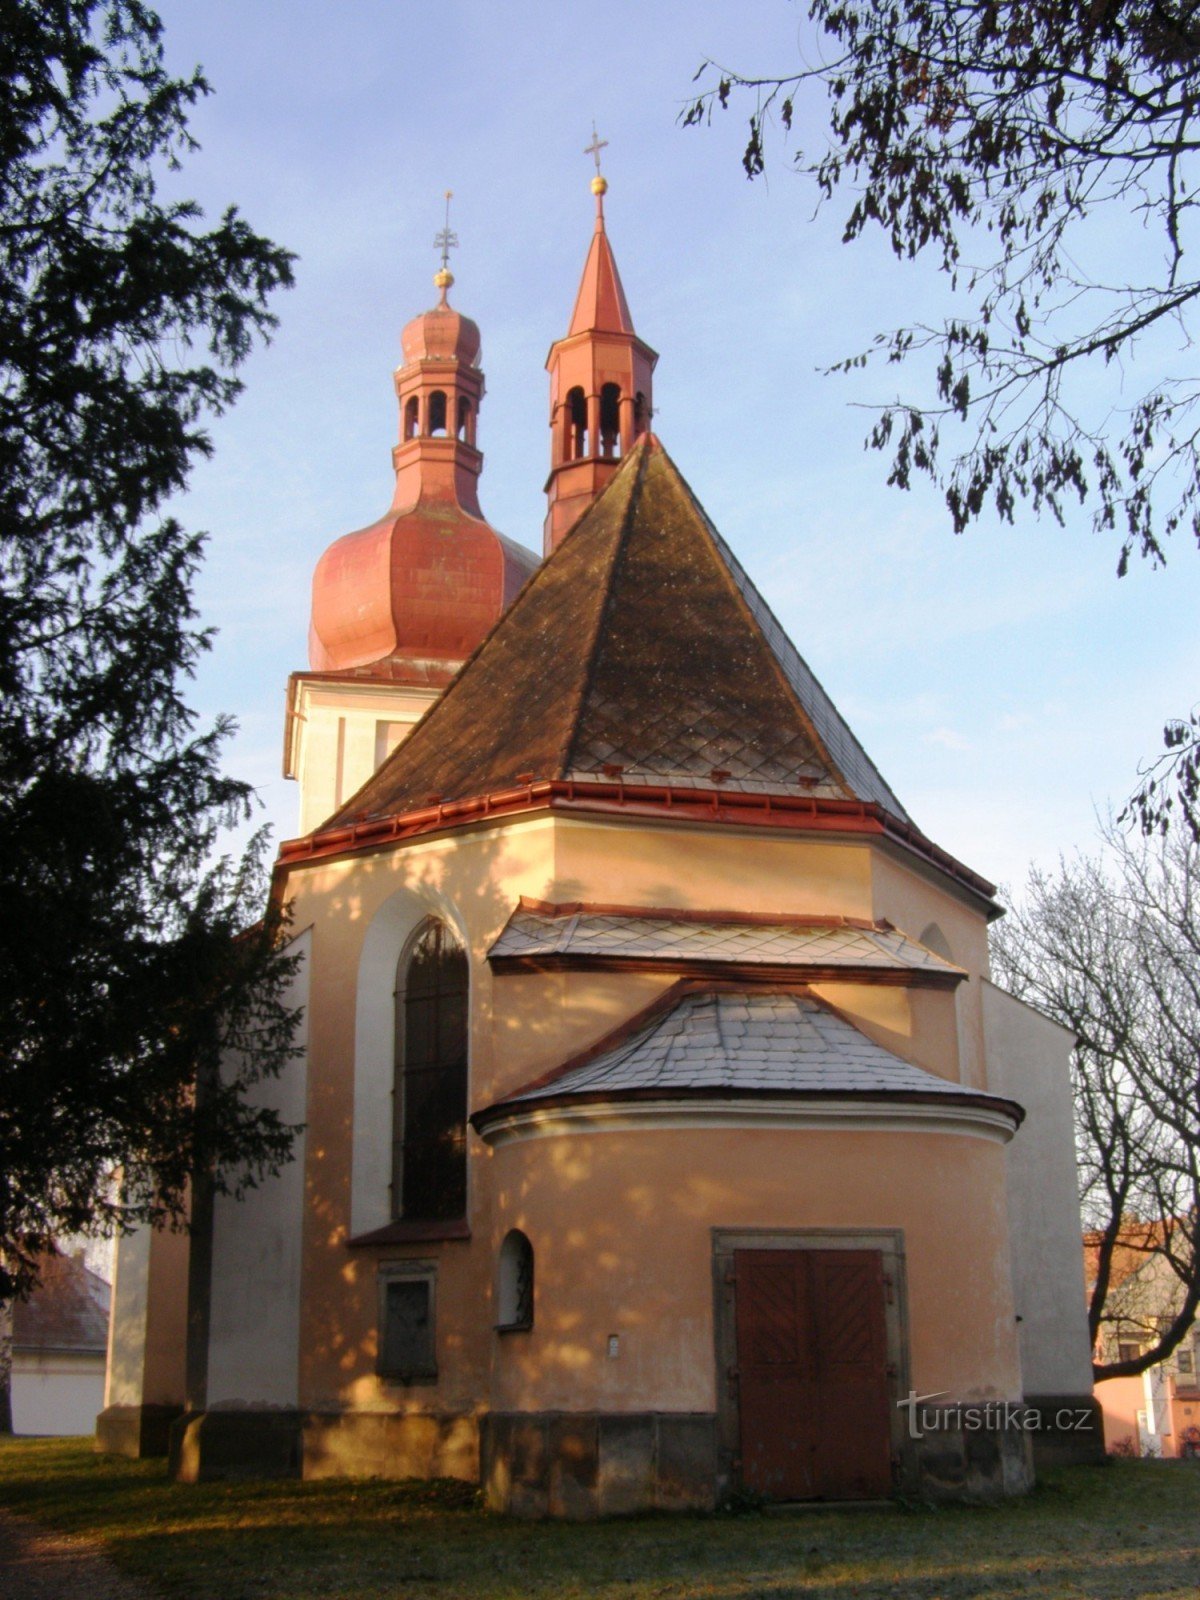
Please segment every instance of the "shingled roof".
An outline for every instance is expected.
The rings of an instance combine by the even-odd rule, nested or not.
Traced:
[[[325,826],[400,815],[437,798],[450,801],[488,793],[518,781],[621,777],[622,783],[724,788],[871,802],[906,823],[907,815],[741,568],[657,439],[646,434],[601,496],[527,584],[448,689],[383,766]]]
[[[480,1130],[505,1113],[538,1105],[630,1097],[719,1095],[724,1098],[773,1096],[806,1098],[855,1097],[912,1102],[969,1104],[988,1108],[1019,1124],[1024,1111],[1015,1103],[945,1079],[903,1060],[862,1033],[848,1018],[803,989],[763,989],[683,981],[588,1050],[471,1118]]]
[[[638,966],[685,972],[733,966],[755,970],[801,973],[811,982],[810,972],[869,974],[952,986],[967,973],[885,922],[869,924],[859,920],[805,916],[792,917],[572,904],[556,905],[522,900],[489,950],[488,960],[497,972],[556,966]]]

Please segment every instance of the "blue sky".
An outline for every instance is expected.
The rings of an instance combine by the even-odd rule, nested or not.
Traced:
[[[1066,529],[1022,515],[1014,529],[989,520],[956,539],[936,491],[887,489],[884,458],[862,450],[870,402],[895,396],[894,372],[826,378],[822,370],[897,322],[938,315],[946,291],[931,262],[902,266],[875,239],[844,248],[839,221],[779,159],[766,182],[747,183],[739,165],[745,118],[735,109],[699,131],[676,125],[696,68],[706,55],[750,74],[784,70],[807,48],[802,11],[786,0],[585,3],[382,0],[171,0],[160,5],[174,69],[202,63],[216,91],[192,121],[201,147],[170,186],[215,213],[232,200],[256,227],[298,253],[297,289],[277,300],[278,336],[245,367],[246,394],[214,427],[215,459],[198,467],[176,513],[212,538],[198,595],[203,621],[220,631],[192,695],[203,716],[229,710],[241,723],[228,764],[256,785],[279,838],[296,831],[297,793],[280,775],[286,674],[305,665],[310,573],[325,545],[386,508],[397,419],[391,383],[403,323],[437,298],[431,283],[444,189],[454,190],[456,306],[481,324],[487,392],[480,418],[484,513],[503,532],[539,549],[548,448],[545,351],[565,329],[591,231],[591,118],[605,138],[609,230],[639,333],[658,350],[655,431],[919,826],[980,873],[1017,884],[1029,864],[1093,842],[1095,812],[1124,801],[1168,714],[1187,712],[1200,684],[1200,558],[1180,541],[1163,572],[1140,565],[1118,582],[1115,549],[1080,519]]]

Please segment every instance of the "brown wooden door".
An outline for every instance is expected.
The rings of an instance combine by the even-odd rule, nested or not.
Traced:
[[[737,1362],[742,1480],[745,1487],[776,1500],[877,1498],[891,1493],[890,1415],[882,1258],[877,1250],[744,1250],[735,1252]]]

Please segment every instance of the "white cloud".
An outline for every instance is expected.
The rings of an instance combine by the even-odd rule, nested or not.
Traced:
[[[973,748],[972,744],[964,737],[953,729],[948,727],[942,726],[928,732],[922,736],[924,743],[938,745],[953,751],[966,752]]]

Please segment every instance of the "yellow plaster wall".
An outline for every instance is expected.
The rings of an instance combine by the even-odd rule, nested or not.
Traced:
[[[911,1382],[919,1391],[944,1390],[958,1398],[1010,1398],[1020,1395],[1019,1364],[1009,1282],[1002,1146],[962,1135],[713,1129],[614,1132],[518,1141],[498,1148],[493,1159],[496,1206],[493,1253],[509,1227],[522,1227],[535,1247],[536,1311],[532,1332],[497,1336],[493,1405],[500,1410],[712,1410],[716,1404],[711,1229],[903,1228],[907,1261]],[[606,1355],[609,1335],[619,1335],[619,1357]]]
[[[294,720],[293,738],[286,756],[295,766],[286,775],[298,779],[298,832],[304,835],[318,828],[372,776],[382,758],[398,745],[437,697],[439,691],[431,687],[351,678],[339,682],[302,675],[294,681],[295,704],[288,706]]]
[[[887,919],[907,935],[919,940],[931,923],[939,929],[949,948],[951,960],[968,971],[968,979],[958,987],[956,997],[958,1048],[961,1081],[973,1087],[987,1088],[980,982],[988,976],[987,921],[982,909],[936,881],[931,873],[921,872],[887,849],[874,852],[872,916]]]
[[[556,899],[683,908],[872,917],[871,852],[866,844],[853,839],[832,841],[718,825],[713,827],[563,819],[556,832]]]
[[[908,989],[883,985],[824,983],[813,986],[814,992],[844,1014],[865,1033],[891,1052],[938,1076],[959,1082],[959,1047],[955,990]]]
[[[345,1248],[351,1232],[351,1177],[363,1143],[390,1146],[390,1045],[365,1062],[360,980],[369,949],[388,952],[368,997],[386,1019],[403,932],[424,912],[445,916],[465,939],[471,962],[471,1107],[479,1109],[586,1046],[647,1003],[668,981],[650,975],[552,974],[494,977],[484,958],[520,897],[749,911],[889,917],[908,932],[925,908],[978,958],[980,918],[925,884],[907,890],[894,865],[862,842],[540,817],[292,871],[295,925],[313,927],[299,1399],[303,1407],[465,1411],[491,1403],[493,1362],[520,1368],[520,1336],[497,1337],[491,1329],[495,1250],[514,1216],[508,1197],[527,1192],[545,1293],[561,1282],[563,1311],[600,1338],[625,1326],[599,1327],[603,1287],[636,1263],[642,1281],[614,1308],[646,1337],[657,1316],[677,1318],[650,1367],[635,1352],[602,1369],[589,1404],[607,1404],[612,1384],[628,1409],[711,1403],[711,1291],[706,1278],[710,1226],[902,1226],[911,1231],[915,1383],[967,1393],[1016,1393],[1000,1151],[976,1139],[874,1136],[770,1134],[678,1135],[660,1151],[649,1135],[524,1143],[494,1156],[469,1134],[469,1241]],[[403,1389],[374,1377],[378,1263],[403,1258],[438,1264],[438,1384]],[[895,1052],[945,1077],[955,1076],[954,996],[832,984],[827,997]],[[574,1330],[563,1324],[542,1356],[549,1405],[569,1404]],[[607,1227],[621,1240],[611,1270],[567,1242],[580,1229]],[[353,1105],[365,1071],[384,1098],[366,1124]],[[524,1380],[497,1368],[499,1389],[518,1398]],[[396,924],[395,949],[379,940],[391,917]],[[495,1210],[495,1183],[501,1173],[505,1206]],[[561,1180],[581,1162],[585,1180]],[[645,1179],[624,1192],[632,1169]]]
[[[479,1109],[501,1098],[588,1047],[636,1014],[678,980],[674,976],[649,973],[575,972],[562,970],[537,973],[513,973],[492,979],[494,1076],[489,1084],[479,1083],[473,1092],[473,1104]]]
[[[360,962],[368,929],[398,895],[447,917],[464,937],[471,961],[471,1055],[473,1100],[493,1083],[491,976],[484,957],[522,892],[544,898],[552,873],[552,826],[545,819],[526,825],[418,842],[402,850],[307,868],[291,876],[295,924],[312,926],[309,1081],[300,1355],[300,1405],[377,1409],[463,1409],[478,1405],[486,1389],[490,1328],[479,1316],[481,1284],[490,1271],[480,1252],[460,1242],[349,1251],[353,1151],[357,989]],[[438,1357],[445,1379],[441,1384],[403,1390],[375,1378],[378,1262],[403,1258],[438,1261]],[[476,1172],[484,1148],[471,1136],[468,1188],[471,1228],[486,1235],[490,1199]],[[357,1132],[390,1144],[390,1124]],[[390,962],[387,1008],[401,939]],[[390,1086],[391,1062],[380,1060]]]

